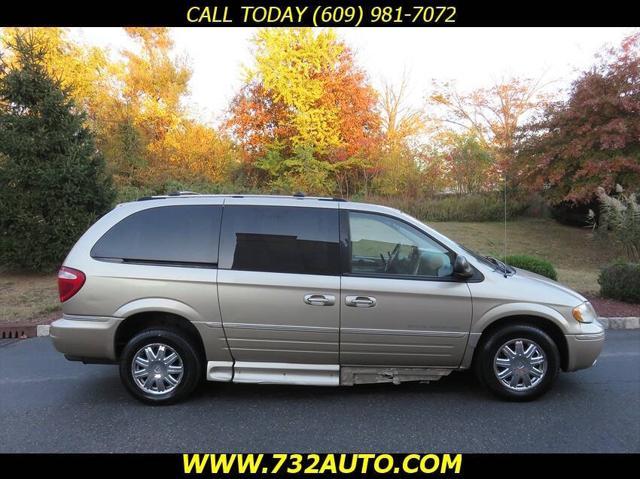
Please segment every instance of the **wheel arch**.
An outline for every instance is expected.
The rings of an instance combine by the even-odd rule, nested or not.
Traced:
[[[563,329],[559,326],[557,322],[545,316],[540,316],[533,314],[512,314],[514,315],[503,316],[495,319],[491,322],[487,324],[481,332],[473,351],[472,362],[475,362],[478,351],[480,351],[483,343],[489,339],[495,332],[507,326],[518,325],[524,325],[536,327],[540,329],[550,336],[556,345],[560,354],[561,366],[561,370],[568,370],[569,356],[568,344]]]
[[[143,311],[131,315],[127,317],[119,324],[114,337],[114,352],[118,361],[127,342],[137,334],[145,330],[156,328],[161,329],[168,329],[184,336],[196,347],[203,363],[206,363],[206,357],[204,343],[200,333],[191,321],[183,316],[171,312],[161,311]]]

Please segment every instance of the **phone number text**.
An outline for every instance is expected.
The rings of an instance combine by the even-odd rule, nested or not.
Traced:
[[[239,12],[232,12],[228,6],[192,6],[186,12],[186,19],[188,23],[260,25],[281,25],[286,26],[297,25],[304,26],[359,26],[364,25],[377,26],[410,24],[415,26],[441,24],[455,24],[456,20],[457,10],[455,6],[445,5],[381,6],[341,5],[333,5],[299,6],[240,6]]]

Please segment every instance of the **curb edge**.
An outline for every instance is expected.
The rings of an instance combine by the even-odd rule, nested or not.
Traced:
[[[605,329],[616,330],[629,330],[640,329],[640,317],[599,317],[598,320],[603,326]]]

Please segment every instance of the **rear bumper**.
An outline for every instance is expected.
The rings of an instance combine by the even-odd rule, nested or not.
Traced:
[[[567,371],[574,371],[587,368],[593,366],[602,350],[605,338],[605,332],[603,327],[597,321],[583,326],[584,334],[566,335],[568,350],[568,358]]]
[[[122,320],[121,318],[76,316],[64,315],[62,319],[52,322],[50,329],[50,333],[55,349],[72,359],[80,359],[90,361],[108,362],[116,360],[114,339],[117,328]]]

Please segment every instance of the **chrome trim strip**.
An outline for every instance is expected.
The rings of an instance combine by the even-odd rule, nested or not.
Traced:
[[[465,332],[429,331],[421,330],[403,330],[379,329],[357,328],[341,328],[341,334],[360,334],[381,335],[404,336],[419,336],[438,337],[463,338],[469,334]]]
[[[581,334],[575,335],[575,339],[581,341],[598,341],[602,340],[605,336],[605,332],[600,332],[602,333],[585,334]]]
[[[230,337],[228,341],[238,342],[245,341],[243,342],[276,343],[305,344],[318,345],[326,345],[333,346],[337,348],[337,341],[319,341],[299,340],[277,339],[248,338],[240,338]]]
[[[309,326],[289,325],[260,324],[250,323],[234,323],[224,322],[223,324],[225,329],[246,329],[261,330],[284,331],[314,332],[325,333],[330,332],[335,332],[339,331],[339,328],[329,327]]]
[[[84,321],[101,322],[105,322],[116,319],[116,320],[120,320],[123,318],[115,317],[93,316],[77,315],[63,314],[61,319],[73,321]]]
[[[452,354],[425,353],[417,352],[382,352],[377,350],[361,351],[357,351],[349,350],[347,351],[341,350],[341,354],[345,356],[348,355],[368,355],[375,354],[376,356],[381,355],[390,355],[397,356],[395,355],[410,356],[414,356],[437,357],[451,357]]]
[[[222,322],[204,322],[203,324],[208,327],[211,328],[221,328],[222,326]]]
[[[337,344],[335,350],[321,350],[299,349],[285,349],[263,348],[252,348],[238,347],[232,344],[231,343],[230,348],[230,352],[243,351],[249,351],[266,352],[273,353],[271,352],[286,353],[300,353],[323,354],[330,354],[335,355],[338,353],[338,349]],[[230,341],[234,341],[231,338]]]
[[[384,343],[362,342],[348,342],[342,341],[340,346],[356,346],[363,347],[363,346],[379,348],[399,347],[404,348],[420,348],[443,349],[452,349],[455,347],[452,345],[444,345],[422,344],[415,344],[393,343]]]

